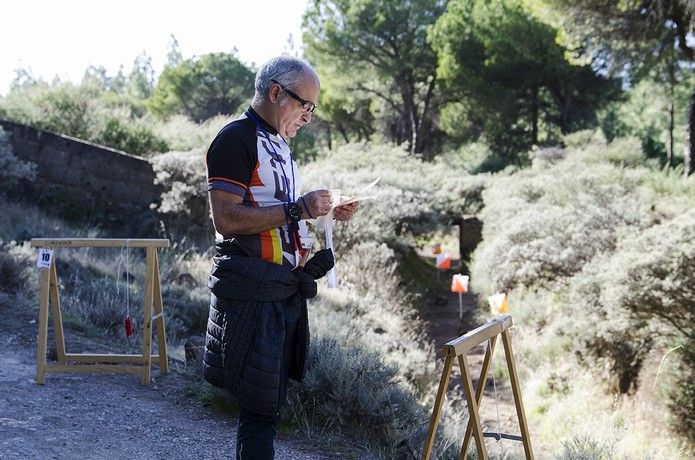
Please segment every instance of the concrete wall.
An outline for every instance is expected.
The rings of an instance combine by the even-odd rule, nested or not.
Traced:
[[[44,195],[54,193],[60,193],[74,201],[75,205],[98,211],[109,219],[119,221],[135,216],[142,216],[151,212],[150,205],[159,201],[160,190],[154,183],[155,175],[151,165],[147,160],[112,149],[67,136],[44,131],[28,126],[0,119],[0,126],[9,134],[14,153],[20,159],[33,162],[37,165],[37,181],[30,185],[34,192]]]

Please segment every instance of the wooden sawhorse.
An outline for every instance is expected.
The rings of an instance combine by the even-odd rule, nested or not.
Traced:
[[[437,394],[430,422],[429,429],[422,455],[423,460],[428,460],[430,457],[445,395],[454,359],[457,358],[460,366],[469,415],[469,419],[460,454],[460,459],[465,460],[470,443],[472,434],[476,441],[478,459],[485,460],[489,459],[483,440],[484,436],[479,413],[479,407],[496,342],[497,336],[501,335],[515,403],[517,415],[521,432],[521,436],[502,435],[503,438],[518,440],[523,442],[526,460],[534,460],[527,422],[525,417],[520,388],[513,355],[509,330],[513,324],[511,315],[506,314],[497,317],[484,325],[469,332],[447,343],[444,347],[446,359]],[[466,355],[468,351],[485,341],[489,341],[484,358],[477,387],[474,393],[470,370]]]
[[[84,239],[68,238],[50,239],[36,238],[31,240],[31,246],[41,248],[82,248],[86,247],[103,248],[118,248],[125,247],[146,249],[146,264],[144,302],[143,347],[142,354],[72,354],[66,353],[55,260],[55,256],[51,259],[50,268],[41,270],[40,278],[39,319],[36,382],[44,385],[46,372],[84,372],[129,373],[141,374],[141,383],[145,385],[150,383],[151,360],[158,360],[161,374],[168,373],[167,350],[158,260],[157,248],[169,248],[169,239]],[[46,360],[48,328],[48,313],[49,303],[53,318],[58,364],[47,365]],[[152,343],[152,324],[154,320],[157,325],[158,355],[151,355]]]

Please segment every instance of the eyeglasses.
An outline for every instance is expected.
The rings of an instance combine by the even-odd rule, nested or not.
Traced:
[[[311,113],[315,110],[316,106],[313,102],[303,99],[293,92],[286,88],[276,80],[272,79],[271,82],[279,85],[282,90],[283,90],[293,98],[298,101],[299,101],[302,107],[306,112]]]

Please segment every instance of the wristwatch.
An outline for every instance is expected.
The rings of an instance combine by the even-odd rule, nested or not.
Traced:
[[[287,206],[287,216],[291,222],[295,223],[302,219],[303,210],[302,207],[296,202],[290,202]]]

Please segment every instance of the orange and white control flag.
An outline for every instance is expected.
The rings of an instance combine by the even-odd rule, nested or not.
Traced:
[[[488,297],[488,300],[492,314],[499,315],[507,313],[509,309],[507,298],[505,293],[499,293]]]
[[[469,276],[461,274],[454,274],[452,278],[451,291],[457,293],[468,293],[468,286]]]
[[[444,253],[445,254],[438,254],[436,257],[436,268],[441,269],[450,269],[451,267],[451,258],[448,254]]]

